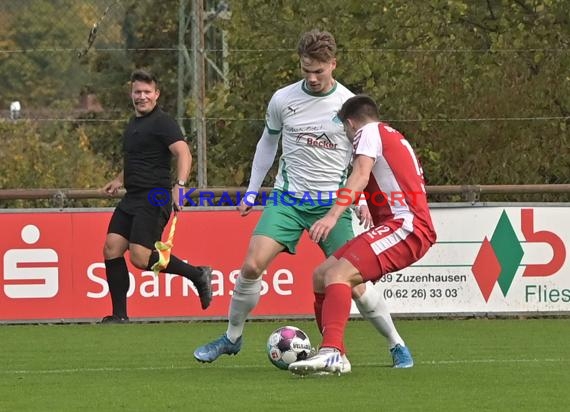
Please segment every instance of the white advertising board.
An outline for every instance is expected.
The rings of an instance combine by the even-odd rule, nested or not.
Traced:
[[[396,273],[388,274],[375,285],[382,292],[393,314],[446,314],[455,313],[474,314],[493,313],[570,312],[570,264],[567,258],[567,253],[570,247],[570,207],[496,207],[498,206],[432,208],[432,216],[437,234],[437,242],[423,258],[410,267]],[[353,305],[352,314],[358,313]]]

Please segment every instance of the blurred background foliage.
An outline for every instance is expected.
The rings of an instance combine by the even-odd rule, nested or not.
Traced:
[[[295,49],[300,33],[313,28],[329,30],[336,36],[339,50],[336,78],[355,92],[364,92],[378,99],[385,119],[406,135],[420,156],[428,185],[570,183],[568,127],[570,107],[570,19],[567,0],[486,0],[364,1],[228,0],[231,18],[206,22],[206,53],[212,64],[207,64],[206,103],[209,186],[247,186],[254,149],[263,128],[264,109],[274,90],[301,78]],[[189,0],[84,0],[3,0],[0,4],[0,93],[2,153],[0,188],[99,187],[121,170],[121,132],[132,112],[128,91],[128,76],[135,67],[149,67],[159,75],[161,91],[160,105],[172,114],[176,114],[179,9],[181,1],[186,2],[186,18],[191,17]],[[191,98],[192,79],[185,72],[183,122],[192,150],[196,153],[193,119],[195,108]],[[22,103],[21,120],[9,120],[8,107],[15,99]],[[89,31],[96,22],[99,30],[91,48],[85,53]],[[215,10],[221,2],[205,0],[205,10]],[[191,24],[186,24],[185,44],[191,44]],[[276,171],[274,167],[263,184],[271,185]],[[225,66],[224,77],[214,69]]]

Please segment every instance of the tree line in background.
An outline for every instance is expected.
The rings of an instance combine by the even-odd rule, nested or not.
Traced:
[[[406,135],[417,150],[429,185],[568,183],[570,179],[568,124],[570,108],[570,17],[565,0],[491,0],[474,2],[465,0],[430,0],[413,2],[402,0],[364,1],[230,0],[231,19],[214,22],[217,30],[223,30],[227,41],[227,77],[225,82],[210,72],[207,84],[208,185],[213,186],[247,186],[254,149],[262,130],[265,106],[276,89],[301,78],[295,49],[300,33],[313,28],[329,30],[336,36],[339,52],[335,77],[355,92],[365,92],[380,102],[383,118]],[[89,188],[100,187],[121,169],[121,132],[132,111],[128,94],[128,76],[135,67],[151,67],[161,79],[161,106],[174,115],[177,89],[178,0],[151,1],[81,2],[65,0],[6,0],[0,4],[0,78],[3,82],[1,106],[6,107],[11,100],[22,99],[24,107],[48,113],[74,113],[71,120],[5,120],[0,122],[3,149],[0,155],[0,188],[62,187]],[[93,47],[81,58],[76,51],[85,46],[90,26],[97,21],[101,22]],[[96,96],[102,110],[76,111],[79,97]],[[185,102],[189,144],[195,145],[191,122],[195,110],[188,94]],[[264,183],[270,186],[276,169],[272,170]],[[205,1],[206,7],[216,8],[216,0]],[[220,55],[220,50],[209,49],[208,56]],[[185,35],[190,45],[190,30]]]

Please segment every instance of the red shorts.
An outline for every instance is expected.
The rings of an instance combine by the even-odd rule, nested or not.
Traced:
[[[333,254],[337,259],[344,258],[358,269],[364,281],[376,281],[386,274],[408,267],[424,256],[432,243],[419,232],[410,232],[403,229],[401,220],[392,220],[383,225],[369,229],[345,244]]]

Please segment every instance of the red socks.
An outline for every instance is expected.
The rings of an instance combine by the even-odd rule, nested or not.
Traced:
[[[343,345],[344,332],[350,315],[351,299],[351,286],[340,283],[334,283],[326,287],[325,291],[325,295],[315,293],[315,311],[319,328],[323,334],[323,339],[321,347],[330,347],[338,349],[341,353],[345,353],[344,343]],[[319,296],[324,297],[319,303]],[[317,313],[320,308],[322,313]]]
[[[319,293],[315,292],[314,295],[315,299],[314,304],[314,310],[316,322],[320,333],[322,334],[322,311],[323,303],[325,298],[325,294],[323,293]]]

